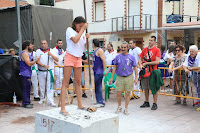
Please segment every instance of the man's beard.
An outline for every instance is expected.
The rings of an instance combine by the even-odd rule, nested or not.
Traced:
[[[30,48],[29,49],[28,47],[28,51],[31,52],[34,50]]]

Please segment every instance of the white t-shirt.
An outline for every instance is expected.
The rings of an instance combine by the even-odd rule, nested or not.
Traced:
[[[59,60],[58,63],[63,66],[64,64],[63,57],[64,59],[65,53],[63,49],[62,50],[62,54],[60,55],[58,54],[58,50],[55,46],[55,48],[53,48],[55,55],[56,56],[57,56]],[[55,65],[56,65],[56,64],[55,63]]]
[[[195,59],[195,63],[190,67],[200,67],[200,53],[197,53],[197,55]],[[188,63],[188,59],[189,55],[187,55],[187,57],[184,63],[182,64],[187,67],[189,66]]]
[[[78,33],[75,31],[70,27],[68,27],[66,32],[66,36],[67,46],[66,51],[70,54],[76,57],[82,57],[86,42],[85,30],[81,37],[79,41],[75,44],[71,39],[73,37],[77,36]]]
[[[190,51],[189,49],[187,55],[190,55]]]
[[[37,59],[36,54],[36,52],[34,51],[32,52],[30,52],[29,54],[30,56],[33,52],[33,61]],[[32,65],[32,69],[34,66],[37,71],[38,69],[38,65],[36,63]]]
[[[168,59],[172,59],[171,56],[168,54],[168,52],[165,53],[164,57],[163,57],[163,59],[160,59],[160,63],[162,63],[168,60]],[[174,55],[171,55],[174,56]],[[173,53],[172,53],[173,54]]]
[[[142,51],[139,47],[135,47],[134,49],[130,49],[129,52],[129,54],[133,55],[135,58],[137,64],[139,60],[139,55],[140,55]]]
[[[168,49],[166,53],[167,54],[168,54],[171,60],[172,58],[173,60],[174,56],[173,52],[169,53]]]
[[[105,54],[106,64],[107,65],[111,65],[112,64],[112,60],[116,57],[117,53],[116,50],[113,51],[109,53],[107,49],[104,54]]]
[[[49,64],[48,61],[48,52],[45,52],[45,53],[40,49],[39,48],[36,52],[36,57],[39,57],[41,54],[41,58],[39,60],[42,64],[47,65],[49,65],[49,69],[54,69],[54,62],[53,58],[49,55]],[[42,70],[46,70],[46,68],[39,65],[38,64],[38,69]],[[50,51],[55,57],[56,55],[53,49],[50,49]]]

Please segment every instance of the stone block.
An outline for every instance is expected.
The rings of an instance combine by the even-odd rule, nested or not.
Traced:
[[[101,111],[97,110],[96,112],[90,113],[84,110],[81,110],[77,109],[77,106],[71,105],[70,106],[66,106],[67,111],[71,114],[70,115],[66,117],[60,114],[59,115],[60,108],[42,111],[35,114],[35,132],[38,133],[118,133],[119,121],[118,115]],[[86,120],[85,116],[89,116],[91,118],[87,119]]]

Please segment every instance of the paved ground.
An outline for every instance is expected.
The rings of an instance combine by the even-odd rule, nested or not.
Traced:
[[[141,98],[137,100],[131,100],[129,108],[130,115],[126,116],[122,113],[119,114],[120,121],[119,122],[119,133],[133,133],[131,132],[138,133],[180,133],[178,132],[184,133],[188,132],[195,133],[200,133],[199,120],[200,112],[196,111],[196,107],[192,107],[192,100],[188,100],[188,106],[178,105],[173,105],[173,97],[163,96],[159,96],[158,110],[154,111],[149,110],[151,108],[141,109],[139,107],[143,102],[143,98],[144,97],[143,93]],[[33,109],[27,109],[20,107],[16,107],[0,106],[0,121],[1,133],[35,133],[34,125],[35,127],[34,118],[35,112],[46,110],[54,108],[53,107],[41,105],[34,101],[31,102],[35,105]],[[116,93],[111,94],[111,98],[106,102],[106,106],[98,110],[114,113],[116,109],[117,105],[115,97],[116,97]],[[91,98],[84,98],[83,101],[84,105],[88,106],[92,104]],[[75,97],[73,105],[77,103]],[[55,101],[58,102],[58,98],[55,98]],[[124,106],[124,98],[122,102]],[[88,95],[90,93],[87,91]],[[152,99],[151,102],[152,104]]]
[[[178,133],[189,133],[187,132],[196,133],[200,133],[199,118],[200,112],[195,110],[197,107],[192,107],[192,100],[188,100],[188,106],[178,105],[174,105],[174,100],[173,102],[174,97],[166,96],[159,96],[158,103],[158,110],[152,111],[148,108],[142,109],[138,107],[143,103],[144,99],[144,95],[142,92],[141,98],[136,100],[131,100],[129,107],[130,116],[126,116],[122,113],[119,114],[119,133]],[[44,110],[52,109],[52,107],[45,105],[40,105],[35,101],[31,100],[35,107],[32,109],[27,109],[20,107],[0,106],[0,133],[35,133],[35,116],[34,118],[35,113]],[[110,95],[110,99],[106,102],[106,106],[104,108],[100,108],[99,110],[114,113],[117,107],[116,96],[116,91],[115,93]],[[90,106],[96,101],[93,101],[89,98],[83,98],[83,102],[85,106]],[[150,98],[150,103],[152,106],[152,95]],[[76,97],[73,104],[77,105]],[[58,103],[58,98],[55,98],[55,102]],[[86,91],[89,97],[90,92]],[[123,98],[122,103],[124,107],[124,100]],[[88,82],[86,82],[86,86],[89,86]],[[88,80],[88,76],[86,76],[86,80]],[[33,99],[33,96],[30,97]],[[87,74],[87,68],[86,71]]]

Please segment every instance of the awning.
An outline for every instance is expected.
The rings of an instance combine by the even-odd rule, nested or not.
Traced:
[[[163,27],[160,27],[154,30],[174,30],[189,29],[200,29],[200,21],[196,21],[198,22],[192,22],[180,23],[176,23],[164,24]]]

